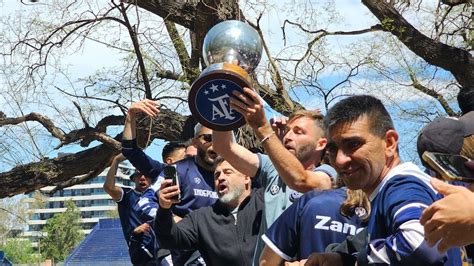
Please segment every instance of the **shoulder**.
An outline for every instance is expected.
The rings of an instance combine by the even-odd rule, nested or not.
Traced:
[[[338,189],[321,190],[317,190],[311,191],[306,193],[299,199],[300,205],[306,205],[308,204],[322,206],[326,206],[329,204],[334,203],[339,204],[343,202],[346,198],[346,190],[342,188],[336,188]]]
[[[312,171],[317,172],[323,172],[327,174],[328,176],[333,177],[335,178],[337,175],[337,173],[333,167],[327,164],[321,164],[321,165],[317,167]]]

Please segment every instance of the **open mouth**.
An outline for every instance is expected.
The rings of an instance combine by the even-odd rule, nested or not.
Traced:
[[[219,184],[218,189],[219,194],[221,194],[221,195],[227,192],[228,190],[228,189],[227,185],[223,184]]]
[[[214,159],[219,155],[212,150],[208,150],[208,156],[212,159]]]

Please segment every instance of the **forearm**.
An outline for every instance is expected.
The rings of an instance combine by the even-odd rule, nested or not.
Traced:
[[[164,209],[160,207],[157,212],[155,220],[155,228],[157,237],[161,246],[161,247],[169,249],[177,249],[190,248],[194,246],[194,242],[185,231],[191,229],[184,223],[180,222],[179,225],[175,223],[173,219],[173,215],[171,209]]]
[[[230,131],[220,132],[222,131],[213,131],[213,150],[227,161],[240,172],[246,175],[253,177],[256,173],[258,169],[259,164],[259,160],[257,155],[239,144],[234,142],[232,132]]]
[[[120,194],[121,193],[120,188],[115,185],[115,180],[119,162],[114,159],[111,164],[107,173],[103,187],[104,191],[108,194],[115,200],[119,200]]]
[[[125,140],[131,140],[136,138],[136,117],[134,113],[130,112],[129,112],[126,117],[124,125],[124,129],[122,138]]]
[[[317,180],[311,177],[302,164],[291,152],[286,149],[276,134],[273,134],[273,130],[268,123],[262,127],[254,129],[257,137],[261,140],[267,138],[262,144],[265,151],[269,157],[278,173],[285,183],[291,188],[299,192],[306,192],[314,189],[315,188],[319,188]]]
[[[129,140],[123,139],[122,142],[122,154],[128,159],[130,163],[144,175],[153,179],[157,177],[162,170],[164,164],[158,161],[154,160],[145,153],[142,149],[137,146],[136,139]]]

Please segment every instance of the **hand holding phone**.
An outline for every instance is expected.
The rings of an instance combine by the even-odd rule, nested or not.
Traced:
[[[177,176],[177,174],[176,167],[173,165],[169,165],[165,167],[164,166],[163,172],[164,178],[170,180],[172,180],[172,183],[168,186],[173,186],[178,185],[179,188],[179,180]],[[181,196],[180,194],[170,199],[175,200],[180,200]]]
[[[458,181],[465,182],[474,183],[474,173],[470,169],[466,167],[466,163],[469,164],[470,160],[466,157],[459,155],[439,153],[429,152],[427,151],[423,153],[422,157],[425,162],[443,178],[448,181]]]

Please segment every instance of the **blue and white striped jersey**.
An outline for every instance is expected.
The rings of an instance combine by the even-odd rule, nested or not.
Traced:
[[[419,222],[423,209],[430,205],[435,201],[441,198],[430,184],[431,177],[422,172],[414,163],[404,163],[393,168],[370,196],[372,209],[368,227],[368,242],[367,259],[369,264],[412,265],[461,265],[461,250],[457,248],[449,250],[446,254],[440,254],[435,247],[429,247],[424,238],[424,228]]]

